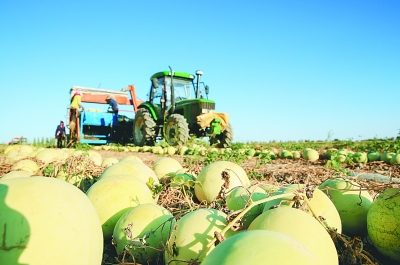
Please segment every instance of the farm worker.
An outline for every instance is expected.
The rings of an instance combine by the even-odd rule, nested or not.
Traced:
[[[75,129],[77,117],[79,117],[79,109],[81,108],[83,112],[84,108],[84,107],[81,102],[82,100],[82,95],[80,91],[76,91],[74,95],[71,100],[70,109],[70,120],[69,127],[70,125],[71,138],[75,133]]]
[[[117,114],[118,114],[119,108],[118,109],[118,104],[113,95],[109,95],[106,99],[106,102],[110,105],[111,111],[112,113]]]
[[[55,134],[55,137],[57,141],[57,146],[58,148],[62,148],[62,143],[65,138],[66,131],[65,130],[64,122],[62,121],[59,122],[61,123],[57,126]]]

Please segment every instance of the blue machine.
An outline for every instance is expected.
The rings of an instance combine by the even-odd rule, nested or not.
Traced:
[[[94,112],[84,111],[81,115],[81,121],[80,126],[81,138],[79,142],[89,144],[106,144],[110,142],[116,142],[113,139],[118,130],[119,125],[118,120],[120,115],[110,113]]]
[[[97,144],[101,145],[111,143],[118,143],[125,144],[132,141],[133,125],[133,119],[126,116],[96,109],[92,109],[85,105],[84,111],[80,113],[79,120],[77,120],[78,128],[77,132],[79,143],[90,144]],[[132,110],[121,110],[134,113],[137,102],[133,85],[131,85],[119,91],[115,91],[97,88],[90,88],[74,86],[70,90],[70,100],[78,90],[82,95],[82,103],[89,104],[94,104],[94,108],[107,105],[107,99],[110,97],[117,101],[120,108],[124,105],[128,105],[132,106]],[[67,126],[69,126],[69,117],[67,120]],[[68,108],[68,118],[70,114],[70,110]]]

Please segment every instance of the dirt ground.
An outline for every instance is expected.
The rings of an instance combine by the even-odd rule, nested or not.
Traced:
[[[315,162],[307,161],[303,159],[279,159],[273,160],[268,163],[260,161],[256,156],[249,160],[245,160],[240,165],[247,173],[252,180],[252,183],[271,184],[279,187],[294,183],[303,183],[317,186],[325,180],[334,177],[342,175],[339,171],[325,167],[327,160],[321,159]],[[399,165],[389,165],[382,162],[372,162],[365,164],[359,164],[347,165],[345,169],[349,172],[371,173],[378,174],[395,178],[400,178],[400,169]],[[125,152],[98,150],[97,151],[103,158],[113,157],[119,159],[129,155],[134,155],[138,157],[147,165],[151,168],[154,163],[162,156],[148,152]],[[172,155],[172,157],[181,163],[183,167],[199,172],[205,165],[201,162],[205,159],[200,159],[193,163],[194,159],[189,156]],[[389,185],[393,187],[399,187],[398,183],[394,184],[386,184],[373,181],[358,181],[361,186],[369,188],[371,194],[375,196],[382,190]],[[164,205],[171,204],[169,202],[179,203],[180,206],[183,199],[174,194],[165,193],[160,195],[160,199],[164,199]],[[364,246],[373,256],[381,261],[379,264],[387,265],[392,264],[383,257],[369,244],[364,242]],[[103,264],[112,264],[105,261],[114,260],[115,249],[109,244],[106,246]],[[345,252],[342,251],[341,254],[352,253],[352,248],[356,249],[360,239],[353,238],[346,242]],[[6,156],[0,153],[0,177],[10,169],[11,165],[5,165],[4,162]],[[348,244],[355,244],[349,248]],[[347,264],[342,260],[341,264]],[[359,264],[357,263],[348,263],[351,264]],[[367,263],[370,264],[378,264],[376,263]]]

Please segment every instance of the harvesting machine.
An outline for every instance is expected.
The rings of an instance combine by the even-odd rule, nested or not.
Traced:
[[[132,106],[131,112],[134,112],[138,107],[141,101],[137,99],[135,89],[133,85],[130,85],[120,91],[109,90],[97,88],[93,88],[74,86],[70,89],[70,99],[78,90],[82,96],[82,103],[92,103],[93,108],[89,108],[84,104],[86,106],[83,112],[79,116],[74,127],[76,130],[74,139],[68,139],[71,144],[79,143],[94,144],[121,143],[128,143],[132,141],[132,135],[133,119],[121,114],[115,114],[110,111],[103,111],[95,107],[99,104],[108,104],[106,100],[110,95],[116,100],[119,105],[127,105]],[[71,127],[69,123],[69,118],[67,120],[67,126]],[[67,112],[69,117],[69,108]]]
[[[209,89],[200,79],[203,71],[197,71],[195,76],[185,72],[174,71],[170,70],[159,72],[151,76],[150,90],[146,101],[139,100],[136,95],[135,87],[131,85],[119,91],[73,86],[70,91],[71,99],[77,90],[82,93],[82,103],[107,104],[106,99],[110,94],[115,98],[119,105],[130,105],[135,115],[134,119],[108,112],[102,112],[95,109],[86,108],[80,115],[77,121],[76,132],[76,138],[80,143],[95,144],[120,143],[133,143],[138,146],[153,145],[159,140],[164,139],[170,146],[184,145],[192,135],[199,137],[209,137],[210,144],[220,147],[228,147],[232,141],[233,133],[228,114],[215,112],[215,101],[208,99]]]

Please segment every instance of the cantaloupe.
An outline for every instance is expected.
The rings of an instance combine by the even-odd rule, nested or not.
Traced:
[[[338,265],[338,255],[334,244],[329,234],[323,225],[322,225],[313,217],[301,210],[289,207],[279,207],[279,208],[268,210],[257,217],[249,226],[248,230],[268,230],[282,233],[293,238],[299,242],[311,252],[313,253],[315,257],[319,260],[320,264],[329,265]]]
[[[113,243],[118,254],[120,254],[126,250],[132,254],[135,258],[135,261],[143,264],[156,263],[163,259],[162,258],[164,253],[163,249],[168,239],[171,230],[175,223],[175,219],[170,211],[159,205],[153,204],[142,204],[133,208],[120,217],[115,226],[113,233]]]
[[[220,232],[226,225],[226,216],[224,213],[214,209],[209,209],[201,208],[186,214],[180,219],[177,222],[171,234],[168,244],[168,248],[165,252],[165,264],[173,265],[178,264],[183,264],[178,260],[188,261],[197,257],[199,258],[200,263],[206,255],[213,249],[212,245],[207,251],[206,248],[209,243],[214,237],[214,232]]]
[[[389,257],[398,263],[400,262],[400,188],[390,188],[382,192],[376,200],[372,204],[367,215],[367,228],[368,234],[373,244],[379,252]]]
[[[352,236],[362,236],[366,234],[367,230],[366,222],[367,214],[373,200],[367,190],[361,190],[359,185],[352,181],[339,178],[335,178],[333,179],[329,179],[323,182],[319,187],[332,201],[339,213],[342,224],[342,232],[347,235]]]
[[[310,251],[295,239],[282,233],[266,230],[256,230],[239,233],[227,239],[215,247],[204,259],[201,265],[226,265],[265,264],[280,264],[284,265],[288,264],[305,265],[322,265]]]
[[[153,163],[152,168],[158,179],[165,177],[170,173],[174,173],[179,170],[183,168],[180,162],[173,158],[169,157],[162,157]]]
[[[340,233],[342,232],[342,225],[341,221],[340,216],[335,206],[328,196],[321,191],[317,188],[315,188],[312,193],[312,198],[309,198],[309,202],[312,209],[318,218],[322,218],[325,224]],[[267,211],[274,207],[293,207],[294,203],[293,196],[288,196],[286,197],[272,200],[264,203],[263,206],[263,212]],[[304,193],[305,184],[291,184],[281,188],[279,190],[272,194],[272,196],[276,195],[280,195],[293,192],[297,190]],[[312,215],[311,210],[305,205],[306,201],[300,200],[299,203],[304,207],[300,207],[309,214]]]
[[[225,182],[224,177],[229,177],[229,181],[226,182],[230,184],[226,188],[226,192],[236,187],[241,186],[246,187],[250,186],[250,181],[244,169],[238,165],[232,162],[228,161],[218,161],[210,164],[204,167],[198,175],[197,180],[202,184],[195,184],[195,195],[199,201],[205,201],[208,203],[210,203],[216,198],[220,191],[222,186]]]
[[[65,265],[96,265],[101,264],[103,252],[103,238],[100,221],[95,209],[85,194],[75,187],[63,181],[53,178],[34,176],[36,177],[18,178],[0,181],[0,234],[2,239],[0,243],[0,264],[15,265],[25,264],[34,265],[52,264]]]
[[[268,193],[265,190],[258,186],[252,186],[247,188],[243,187],[237,187],[232,190],[226,197],[226,204],[229,210],[237,211],[243,209],[248,205],[250,197],[251,197],[253,201],[257,201],[268,197]],[[257,204],[259,205],[254,206],[243,216],[242,221],[244,227],[247,228],[250,224],[256,217],[262,213],[262,204]]]
[[[107,239],[111,238],[115,225],[120,217],[126,212],[139,204],[150,203],[155,203],[155,200],[152,196],[151,192],[144,182],[139,179],[127,176],[122,176],[120,177],[116,176],[114,177],[100,180],[93,184],[87,192],[88,197],[93,204],[99,216],[102,227],[104,238]]]

